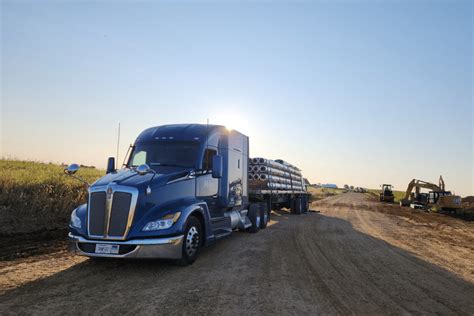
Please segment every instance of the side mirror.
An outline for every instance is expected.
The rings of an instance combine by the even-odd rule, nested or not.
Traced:
[[[222,178],[223,164],[222,156],[216,155],[212,157],[212,177],[215,178]]]
[[[72,165],[68,165],[64,170],[64,173],[69,176],[70,176],[83,183],[89,187],[90,185],[90,184],[80,177],[75,175],[79,169],[80,168],[78,164],[70,164]]]
[[[115,167],[115,158],[113,157],[109,157],[108,159],[106,173],[107,174],[114,172],[116,170]]]
[[[136,172],[140,175],[144,175],[150,172],[151,170],[151,168],[146,164],[141,164],[143,165],[139,165],[136,169]]]
[[[64,170],[64,172],[68,175],[72,175],[76,173],[79,169],[80,168],[78,164],[71,164],[67,166]]]

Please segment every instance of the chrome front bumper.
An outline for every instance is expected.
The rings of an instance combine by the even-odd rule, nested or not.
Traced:
[[[71,249],[78,255],[93,257],[128,258],[152,258],[175,259],[180,259],[182,255],[182,246],[184,237],[183,235],[179,236],[164,238],[141,239],[125,241],[91,240],[69,233],[68,237],[69,237]],[[93,251],[89,251],[94,248],[96,244],[120,245],[131,250],[124,253],[116,254],[97,254]],[[85,248],[90,249],[86,252]]]

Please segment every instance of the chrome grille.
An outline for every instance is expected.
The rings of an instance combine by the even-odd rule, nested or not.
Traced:
[[[88,214],[88,226],[89,236],[93,238],[104,239],[125,239],[132,223],[139,191],[135,188],[117,185],[113,183],[106,186],[94,187],[90,188]]]
[[[106,192],[96,192],[90,194],[90,199],[89,224],[89,231],[91,235],[104,235],[104,230],[106,206]]]
[[[110,220],[108,234],[110,236],[119,237],[123,236],[125,232],[128,219],[129,209],[130,211],[131,194],[127,193],[120,192],[116,192],[113,196],[112,208],[111,209]]]

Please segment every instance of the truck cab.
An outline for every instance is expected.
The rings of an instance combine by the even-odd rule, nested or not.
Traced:
[[[201,246],[211,244],[218,239],[228,235],[235,229],[257,231],[262,217],[258,205],[249,204],[248,181],[249,140],[247,136],[219,125],[177,124],[148,128],[139,135],[132,147],[126,165],[120,170],[115,169],[113,159],[109,165],[107,174],[88,187],[88,202],[72,211],[69,236],[74,252],[90,257],[153,258],[175,259],[184,265],[194,262]],[[77,165],[71,165],[64,172],[77,178]]]

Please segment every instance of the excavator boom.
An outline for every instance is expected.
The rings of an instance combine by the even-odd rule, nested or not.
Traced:
[[[451,194],[451,192],[445,191],[445,184],[441,175],[439,181],[439,185],[434,184],[426,181],[414,179],[409,183],[403,199],[399,201],[401,206],[405,206],[409,205],[412,201],[412,196],[411,196],[413,189],[415,189],[417,202],[423,205],[427,204],[431,207],[439,209],[456,209],[461,207],[461,197]],[[431,191],[429,194],[423,193],[421,195],[422,196],[428,197],[427,200],[420,200],[420,188],[427,189]]]
[[[423,188],[428,189],[432,191],[438,192],[443,191],[445,191],[438,186],[432,183],[427,182],[422,180],[413,179],[409,184],[406,191],[403,199],[408,200],[413,189],[414,188]],[[443,185],[444,187],[444,182]]]

